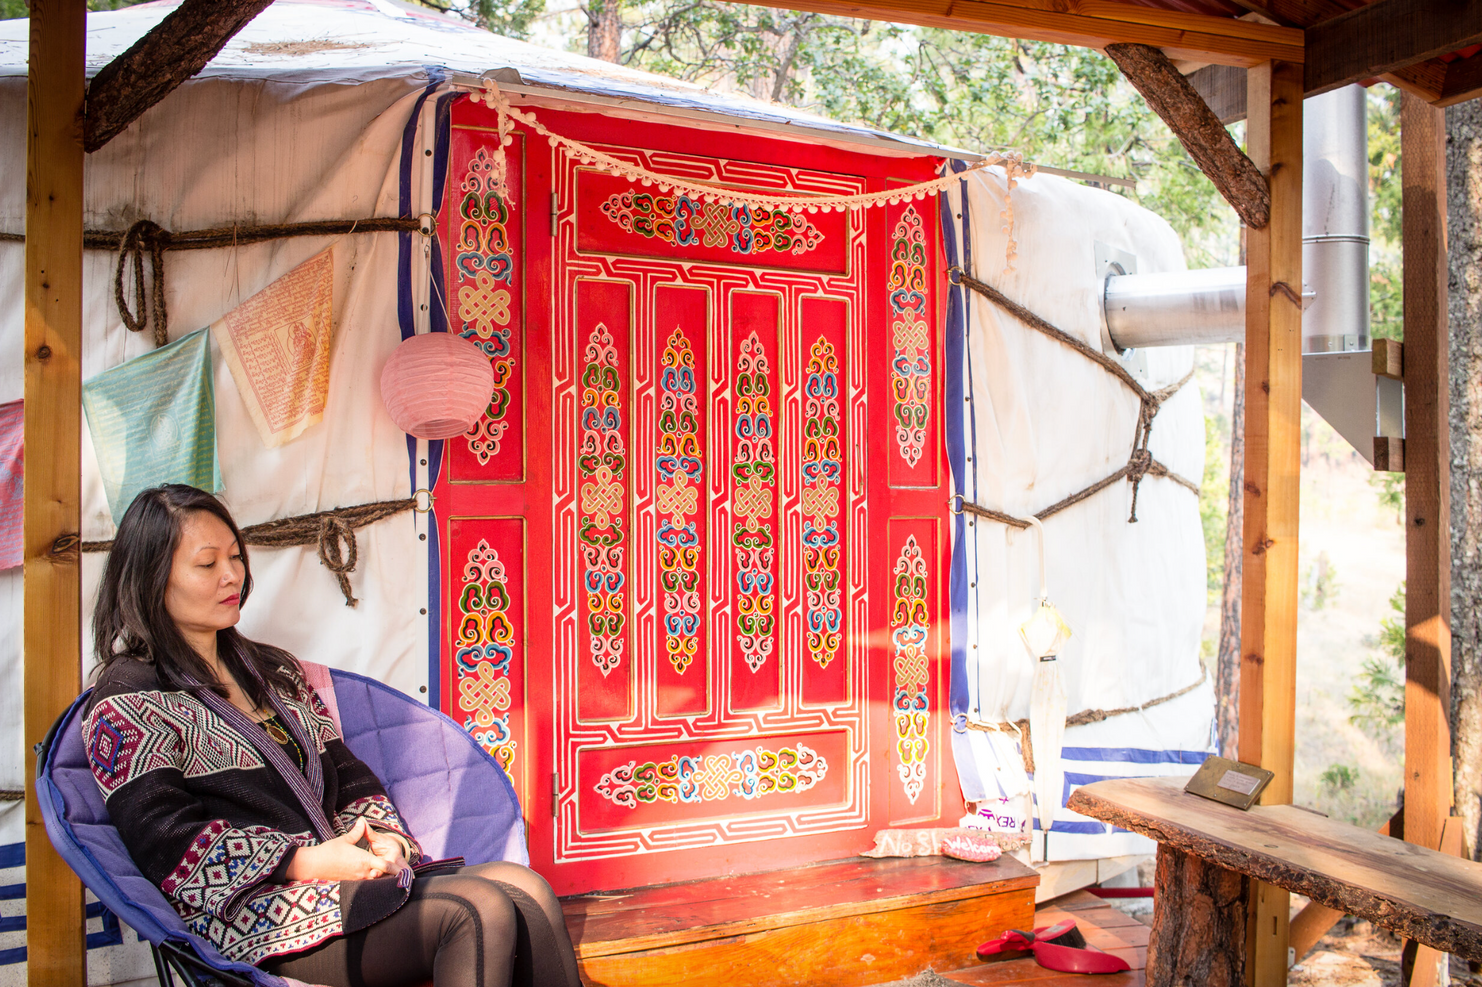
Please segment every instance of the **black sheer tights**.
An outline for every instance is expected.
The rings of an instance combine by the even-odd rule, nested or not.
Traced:
[[[326,987],[415,987],[431,980],[436,987],[580,987],[575,957],[558,900],[544,880],[527,868],[513,863],[498,862],[441,872],[415,880],[408,901],[393,915],[359,932],[336,938],[312,950],[262,964],[271,973]]]

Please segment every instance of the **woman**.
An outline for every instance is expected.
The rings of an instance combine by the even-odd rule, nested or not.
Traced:
[[[548,885],[529,869],[508,862],[414,872],[423,855],[376,777],[344,744],[325,706],[307,684],[293,655],[247,639],[234,628],[253,585],[244,544],[230,513],[213,496],[188,486],[167,485],[139,493],[119,525],[100,589],[94,617],[94,637],[101,666],[84,726],[92,768],[114,822],[142,873],[159,885],[193,932],[213,942],[223,954],[283,976],[330,987],[397,987],[433,981],[436,987],[580,987],[576,963],[559,904]]]

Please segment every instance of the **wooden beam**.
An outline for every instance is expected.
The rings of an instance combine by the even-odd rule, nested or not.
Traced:
[[[1250,12],[1262,15],[1283,26],[1306,27],[1340,15],[1353,8],[1353,3],[1341,3],[1336,0],[1233,0],[1238,6]]]
[[[1319,23],[1306,31],[1305,92],[1316,94],[1423,62],[1482,41],[1482,0],[1377,0],[1367,5]]]
[[[1238,146],[1215,114],[1163,52],[1147,45],[1118,43],[1106,46],[1105,51],[1169,127],[1204,173],[1250,229],[1263,229],[1269,221],[1271,205],[1266,178]]]
[[[1248,71],[1247,153],[1270,183],[1270,223],[1263,229],[1247,230],[1245,493],[1239,760],[1271,769],[1276,775],[1261,799],[1264,804],[1289,804],[1293,790],[1301,409],[1302,69],[1296,65],[1275,62]],[[1252,884],[1248,983],[1263,987],[1287,983],[1288,894],[1269,884]]]
[[[24,302],[24,627],[23,631],[26,867],[27,894],[27,978],[35,987],[83,987],[86,983],[84,900],[80,881],[50,845],[35,797],[33,748],[81,689],[80,586],[77,541],[80,525],[80,413],[82,309],[83,155],[78,124],[84,98],[85,0],[31,0],[29,29]]]
[[[1247,66],[1272,58],[1300,63],[1305,55],[1302,30],[1222,17],[1152,8],[1110,0],[1079,0],[1070,11],[1047,5],[1030,6],[991,0],[768,0],[742,0],[757,5],[802,10],[841,16],[903,23],[1096,48],[1119,42],[1146,44],[1162,49],[1173,58]]]
[[[1466,58],[1459,58],[1447,64],[1445,80],[1439,98],[1433,101],[1437,106],[1446,107],[1482,96],[1482,52]]]
[[[88,90],[83,145],[88,153],[98,150],[147,110],[204,67],[242,27],[270,4],[272,0],[185,0],[149,32],[98,72]]]
[[[1224,126],[1245,119],[1246,115],[1247,86],[1244,68],[1221,65],[1207,65],[1185,76],[1189,83]]]
[[[1405,840],[1429,848],[1438,848],[1454,796],[1450,766],[1450,547],[1449,458],[1445,112],[1406,92],[1401,103],[1405,411],[1406,533]],[[1413,966],[1412,987],[1435,984],[1440,955],[1422,948]]]

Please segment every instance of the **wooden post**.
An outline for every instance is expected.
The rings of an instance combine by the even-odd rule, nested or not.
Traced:
[[[81,689],[79,538],[80,524],[80,377],[82,305],[83,155],[80,116],[84,102],[85,0],[31,0],[27,133],[24,360],[25,373],[24,592],[24,740],[26,751],[26,846],[28,983],[50,987],[83,987],[87,982],[82,884],[51,847],[35,798],[33,747]]]
[[[1449,452],[1445,112],[1406,92],[1401,107],[1404,325],[1406,536],[1405,840],[1437,850],[1453,799],[1449,719],[1451,670],[1450,648]],[[1420,946],[1413,963],[1412,985],[1434,985],[1444,955]]]
[[[1247,230],[1246,437],[1239,760],[1271,769],[1276,775],[1262,798],[1263,804],[1290,803],[1292,795],[1297,604],[1301,381],[1302,115],[1302,66],[1269,61],[1248,71],[1248,155],[1270,182],[1271,218],[1267,228]],[[1246,979],[1256,987],[1287,983],[1288,893],[1253,881],[1250,887]]]

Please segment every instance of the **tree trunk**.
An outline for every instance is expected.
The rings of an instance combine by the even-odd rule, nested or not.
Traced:
[[[1245,876],[1160,843],[1157,852],[1153,925],[1148,944],[1145,976],[1148,987],[1242,987],[1245,982],[1245,947],[1249,884]]]
[[[1235,371],[1231,433],[1230,467],[1220,632],[1215,675],[1217,738],[1220,754],[1234,759],[1238,752],[1238,722],[1241,655],[1240,639],[1243,544],[1245,359],[1243,344],[1237,344],[1235,350]]]
[[[588,56],[614,63],[619,63],[621,52],[621,31],[622,25],[620,0],[591,0],[587,9],[588,24]]]
[[[1455,805],[1464,822],[1468,855],[1479,860],[1482,822],[1482,101],[1472,100],[1447,109],[1447,209],[1449,272],[1451,481],[1452,637],[1451,727],[1453,740]]]

